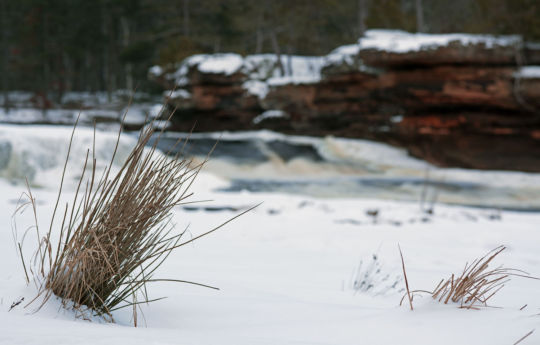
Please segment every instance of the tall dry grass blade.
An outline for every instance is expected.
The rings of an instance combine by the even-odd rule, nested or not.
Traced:
[[[30,282],[29,276],[28,274],[25,263],[24,258],[22,251],[22,248],[20,243],[17,243],[18,247],[19,254],[20,256],[24,271],[27,283],[28,285]]]
[[[522,337],[512,345],[516,345],[520,343],[524,340],[531,335],[532,335],[535,330],[534,328],[533,330],[532,330]]]
[[[407,295],[411,311],[414,310],[413,306],[411,293],[409,288],[408,279],[406,273],[405,265],[403,255],[400,247],[398,243],[398,247],[400,254],[402,265],[402,266],[404,277],[406,288]]]

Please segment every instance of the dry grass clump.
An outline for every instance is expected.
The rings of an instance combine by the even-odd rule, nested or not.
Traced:
[[[134,321],[136,325],[136,306],[140,303],[150,302],[146,289],[146,283],[165,280],[203,285],[174,279],[153,279],[155,271],[173,250],[216,230],[226,223],[187,241],[181,242],[183,232],[172,233],[171,214],[172,208],[183,203],[191,194],[189,188],[205,162],[197,165],[178,154],[172,159],[156,152],[158,138],[151,147],[146,147],[154,134],[153,126],[147,126],[141,132],[135,146],[125,162],[117,173],[111,173],[111,166],[118,147],[120,131],[109,166],[98,176],[95,156],[92,152],[90,175],[85,179],[90,153],[88,149],[86,159],[73,201],[61,209],[61,224],[55,224],[55,216],[57,212],[75,129],[72,133],[56,204],[48,231],[42,238],[36,223],[39,241],[38,249],[32,260],[38,267],[34,275],[41,284],[38,297],[44,294],[43,305],[53,294],[61,298],[62,302],[81,310],[89,310],[98,315],[107,316],[112,320],[112,311],[133,305]],[[53,230],[59,231],[58,244],[52,245],[51,239]],[[29,189],[28,194],[35,214],[35,202]]]
[[[437,287],[433,290],[432,297],[437,300],[446,304],[449,302],[460,303],[460,307],[469,309],[487,305],[488,300],[494,296],[510,279],[511,275],[522,275],[523,272],[513,269],[500,267],[496,268],[490,268],[489,265],[498,255],[506,249],[504,246],[499,246],[480,258],[473,261],[469,266],[468,262],[459,277],[453,274],[446,280],[441,280]]]
[[[500,246],[492,250],[482,257],[474,260],[471,264],[466,264],[461,274],[457,275],[453,274],[447,279],[442,279],[433,291],[417,290],[409,291],[407,283],[407,292],[403,297],[400,304],[401,305],[406,296],[409,300],[411,311],[413,308],[413,297],[414,293],[428,293],[436,300],[445,304],[451,303],[459,303],[459,308],[472,309],[476,309],[488,306],[487,302],[510,281],[511,276],[517,276],[532,279],[538,279],[521,270],[501,267],[491,268],[490,263],[502,252],[507,248],[503,246]],[[401,255],[405,280],[407,282],[403,257]]]

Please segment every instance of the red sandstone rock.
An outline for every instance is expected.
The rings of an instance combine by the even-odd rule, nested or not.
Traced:
[[[514,68],[504,67],[480,67],[458,66],[436,66],[431,68],[420,68],[408,70],[401,70],[391,71],[381,76],[381,85],[385,85],[383,92],[387,94],[388,99],[401,104],[407,108],[414,109],[434,107],[491,107],[509,110],[518,110],[522,108],[513,95],[513,78]]]
[[[540,171],[540,78],[515,67],[515,46],[463,45],[452,43],[433,49],[397,53],[366,49],[360,52],[361,59],[375,66],[384,66],[385,70],[361,69],[354,65],[327,70],[320,82],[308,84],[290,84],[273,86],[263,100],[249,94],[242,86],[246,76],[239,72],[230,74],[202,73],[197,70],[189,70],[187,83],[183,87],[190,96],[170,99],[171,106],[180,106],[173,120],[173,130],[189,131],[197,121],[196,131],[237,130],[264,128],[302,135],[331,135],[378,140],[407,148],[411,154],[442,166],[454,166],[470,168]],[[254,124],[253,119],[266,109],[284,110],[289,117]],[[530,47],[523,53],[526,61],[540,61],[540,55]]]
[[[375,30],[366,31],[365,36],[359,40],[360,49],[359,56],[364,63],[369,66],[388,67],[451,65],[515,65],[518,60],[518,56],[522,53],[523,43],[520,36],[503,36],[499,37],[484,35],[446,34],[413,34],[401,31]]]

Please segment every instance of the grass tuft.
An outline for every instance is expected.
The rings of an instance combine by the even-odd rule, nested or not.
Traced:
[[[156,150],[161,132],[151,147],[147,146],[155,134],[153,125],[146,126],[140,133],[136,144],[125,162],[116,174],[110,170],[117,151],[121,133],[120,129],[110,164],[100,173],[96,172],[95,139],[91,157],[88,149],[73,201],[60,207],[60,200],[66,171],[76,126],[75,124],[71,137],[57,198],[49,229],[44,237],[40,235],[36,217],[36,230],[38,234],[38,247],[31,261],[37,264],[35,271],[31,271],[40,283],[38,295],[31,303],[43,296],[41,307],[54,295],[58,296],[64,305],[74,306],[78,310],[88,310],[97,315],[106,317],[112,321],[112,311],[128,307],[133,308],[133,323],[137,325],[137,306],[160,299],[149,299],[146,286],[149,282],[168,281],[192,284],[217,289],[207,285],[175,279],[154,279],[155,271],[174,250],[194,240],[180,242],[184,232],[173,232],[174,227],[171,221],[173,207],[184,203],[192,194],[189,189],[205,162],[194,165],[193,161],[185,158],[179,153],[171,159]],[[218,229],[230,221],[251,210],[250,209],[194,239],[200,238]],[[29,187],[27,195],[36,216],[36,204]],[[51,244],[52,232],[59,231],[58,244]],[[55,224],[56,212],[61,212],[61,224]],[[85,176],[88,167],[90,172]]]
[[[441,280],[433,291],[417,290],[409,291],[402,254],[400,252],[407,289],[407,293],[402,297],[400,305],[407,296],[412,310],[412,300],[415,293],[426,293],[431,295],[433,299],[445,304],[452,303],[459,303],[459,308],[470,309],[477,309],[488,306],[488,301],[499,292],[512,277],[520,277],[538,280],[540,279],[532,276],[525,272],[517,269],[501,267],[493,268],[489,266],[495,258],[507,248],[504,246],[499,246],[471,263],[466,263],[464,269],[459,275],[451,274],[449,278]]]
[[[507,248],[503,246],[500,246],[492,250],[482,257],[474,260],[471,264],[466,264],[460,276],[453,274],[447,279],[440,282],[433,291],[432,296],[434,299],[446,304],[450,302],[459,303],[461,308],[471,309],[483,306],[487,306],[487,302],[510,281],[510,276],[524,276],[529,277],[527,273],[514,269],[501,267],[491,268],[490,263],[501,253]]]

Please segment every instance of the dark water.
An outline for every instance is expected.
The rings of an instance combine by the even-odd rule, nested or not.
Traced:
[[[211,152],[211,157],[215,159],[225,159],[237,163],[260,163],[268,161],[273,154],[286,162],[296,158],[302,158],[321,163],[324,159],[313,145],[292,143],[284,141],[274,140],[264,142],[255,140],[231,140],[204,138],[191,137],[184,146],[184,141],[177,143],[179,139],[173,138],[163,138],[159,141],[158,146],[162,151],[167,152],[174,148],[172,152],[176,152],[182,148],[187,156],[205,156]]]

